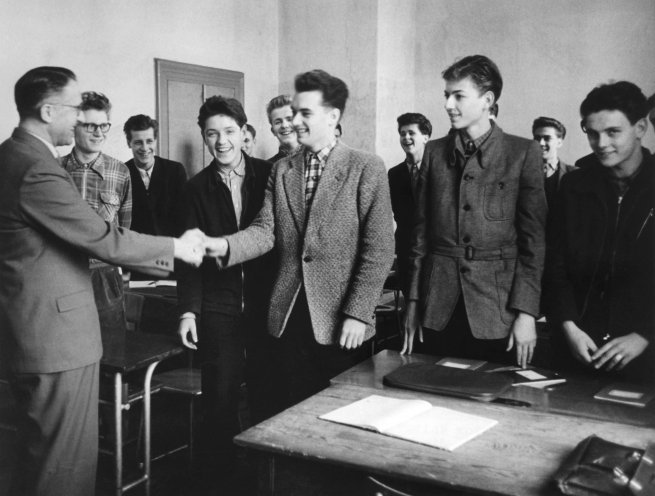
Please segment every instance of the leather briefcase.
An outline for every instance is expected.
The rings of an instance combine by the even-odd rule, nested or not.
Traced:
[[[649,445],[646,450],[634,448],[608,441],[593,435],[580,442],[555,475],[555,480],[560,491],[565,495],[582,496],[651,496],[655,494],[655,443]]]
[[[395,387],[449,396],[453,396],[485,401],[492,401],[512,385],[512,379],[499,374],[493,374],[477,371],[467,370],[427,363],[412,363],[400,367],[384,377],[384,384]]]

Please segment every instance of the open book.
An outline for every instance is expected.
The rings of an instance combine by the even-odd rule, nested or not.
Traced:
[[[337,409],[319,417],[321,419],[374,431],[390,436],[450,451],[455,449],[498,423],[494,420],[441,407],[433,407],[429,402],[421,400],[405,400],[372,395],[344,407]]]

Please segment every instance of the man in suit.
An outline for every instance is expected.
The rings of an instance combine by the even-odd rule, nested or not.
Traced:
[[[462,58],[443,72],[446,101],[445,106],[453,129],[446,137],[429,142],[424,153],[410,260],[410,294],[406,319],[404,352],[412,352],[413,338],[418,331],[426,341],[425,346],[431,353],[505,362],[513,361],[524,367],[530,362],[536,343],[535,317],[539,314],[540,283],[545,250],[544,229],[547,208],[543,188],[543,175],[539,148],[536,142],[506,134],[489,117],[489,108],[500,98],[502,79],[496,64],[485,56],[475,55]],[[421,327],[429,328],[428,334],[419,332]],[[514,346],[515,355],[509,355]]]
[[[401,290],[407,299],[409,290],[408,270],[410,245],[418,187],[418,181],[421,163],[426,144],[431,136],[432,126],[429,120],[420,113],[406,113],[399,116],[397,120],[401,146],[406,155],[405,161],[390,169],[388,175],[392,208],[396,224],[395,239],[395,250],[397,258],[397,270]]]
[[[89,256],[128,267],[140,267],[162,273],[172,270],[174,257],[196,264],[203,258],[202,232],[187,233],[180,239],[158,238],[137,234],[104,221],[81,197],[67,172],[58,164],[56,146],[71,144],[81,110],[81,95],[74,75],[70,70],[57,67],[40,67],[29,71],[15,84],[15,99],[20,119],[19,125],[10,138],[0,145],[0,313],[0,354],[16,401],[19,431],[18,465],[10,494],[54,496],[94,494],[98,435],[98,367],[102,352],[99,324],[89,273]]]
[[[551,210],[554,205],[554,200],[562,178],[565,174],[575,169],[575,167],[564,163],[558,156],[559,150],[562,146],[566,135],[566,128],[561,122],[553,118],[547,117],[539,117],[533,121],[532,132],[534,140],[539,143],[542,151],[542,157],[544,172],[544,186],[548,208]]]
[[[268,256],[220,271],[214,259],[206,259],[199,269],[181,270],[178,277],[178,296],[181,315],[178,331],[183,344],[192,349],[198,349],[202,376],[203,430],[202,459],[208,480],[226,479],[234,472],[235,454],[232,438],[239,432],[238,408],[240,387],[243,381],[243,369],[246,364],[249,404],[254,421],[260,421],[277,412],[271,410],[276,399],[270,396],[273,387],[268,382],[272,376],[268,358],[271,338],[265,332],[265,308],[269,301],[274,259]],[[198,228],[212,236],[225,236],[247,228],[261,208],[271,167],[270,163],[250,156],[242,150],[247,118],[241,104],[236,99],[213,96],[205,101],[199,110],[198,123],[203,139],[213,160],[207,167],[190,179],[185,189],[185,228]]]
[[[303,147],[299,153],[279,160],[274,167],[261,211],[248,228],[230,236],[213,240],[210,252],[222,258],[222,262],[232,266],[261,255],[275,247],[279,266],[273,288],[268,317],[269,332],[280,339],[284,368],[281,380],[287,391],[286,402],[291,405],[327,387],[330,378],[353,365],[360,357],[363,343],[374,334],[374,312],[393,259],[393,229],[387,177],[381,158],[350,148],[334,137],[334,130],[343,113],[348,95],[346,83],[322,70],[314,70],[296,76],[293,104],[295,130]]]
[[[280,159],[291,155],[297,151],[299,147],[298,138],[292,122],[293,116],[291,106],[292,100],[290,95],[279,95],[270,100],[267,106],[267,114],[269,122],[271,125],[271,132],[279,142],[279,152],[267,160],[273,164]]]
[[[186,171],[181,163],[155,156],[158,137],[158,122],[146,115],[140,114],[129,117],[123,128],[128,145],[134,157],[125,163],[131,175],[132,191],[132,230],[146,234],[169,236],[179,235],[181,227],[181,207],[182,191],[187,178]]]

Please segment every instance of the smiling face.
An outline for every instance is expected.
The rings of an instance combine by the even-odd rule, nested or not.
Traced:
[[[618,177],[627,177],[640,165],[641,157],[641,139],[644,135],[647,128],[646,118],[640,119],[633,125],[622,111],[616,110],[603,110],[588,115],[584,120],[584,128],[590,145],[595,155],[603,166],[612,169],[612,173]]]
[[[239,127],[238,123],[231,117],[221,114],[217,114],[206,119],[203,137],[205,143],[210,153],[222,167],[232,168],[236,167],[241,159],[242,148],[245,137],[245,126]]]
[[[446,81],[446,86],[444,94],[446,99],[445,108],[448,114],[452,128],[468,130],[478,127],[485,127],[489,125],[489,109],[494,101],[493,95],[490,91],[480,94],[480,90],[470,77],[455,81]]]
[[[109,123],[109,117],[106,111],[93,109],[89,109],[82,112],[83,116],[83,122],[86,124],[96,124],[95,132],[87,132],[83,125],[78,125],[75,129],[75,146],[78,151],[87,155],[96,154],[101,152],[106,139],[106,134],[101,131],[98,126]]]
[[[298,138],[299,143],[316,152],[327,146],[335,139],[334,130],[339,119],[340,111],[337,109],[323,105],[323,97],[321,92],[316,90],[297,93],[294,97],[292,106],[294,114],[293,122]]]
[[[157,144],[157,140],[154,135],[154,128],[150,128],[145,130],[135,131],[130,131],[131,139],[128,141],[128,145],[132,151],[135,163],[139,168],[148,169],[154,165],[155,157],[155,152]]]
[[[552,127],[539,127],[534,130],[533,136],[534,140],[538,142],[542,151],[542,159],[546,162],[555,164],[558,160],[558,151],[561,147],[563,143],[563,139],[559,137],[556,129]]]
[[[293,113],[290,105],[285,105],[285,106],[272,110],[270,115],[271,127],[271,131],[275,137],[279,140],[280,144],[283,148],[294,149],[298,146],[298,139],[293,124]]]
[[[399,132],[401,146],[406,155],[413,157],[415,162],[422,158],[425,146],[429,139],[429,136],[422,133],[421,132],[418,124],[408,124],[400,127]]]

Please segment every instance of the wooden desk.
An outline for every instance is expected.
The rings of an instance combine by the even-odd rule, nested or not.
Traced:
[[[642,448],[649,442],[655,441],[655,429],[538,410],[534,408],[518,408],[383,387],[376,379],[382,376],[393,361],[407,359],[383,353],[335,378],[333,385],[305,401],[235,437],[236,444],[262,452],[268,464],[270,494],[275,492],[275,460],[292,458],[310,460],[318,464],[330,464],[367,474],[373,474],[446,488],[463,490],[472,493],[488,493],[506,495],[559,495],[552,481],[553,475],[565,458],[580,441],[593,433],[609,440]],[[433,404],[498,420],[497,425],[454,451],[449,452],[359,429],[319,420],[318,416],[372,394],[378,394],[398,398],[422,398]],[[409,361],[421,360],[421,356],[412,356]]]
[[[556,413],[647,427],[655,427],[655,400],[643,408],[595,400],[592,396],[608,383],[597,377],[561,373],[567,379],[566,383],[543,389],[521,386],[511,387],[500,398],[527,403],[531,410],[552,413]],[[440,357],[418,354],[407,356],[391,350],[384,350],[332,379],[331,384],[351,384],[386,390],[391,394],[398,389],[383,385],[383,376],[406,363],[436,363]],[[486,364],[478,370],[482,371],[493,368],[498,364]]]
[[[114,374],[114,388],[113,403],[115,423],[114,425],[115,493],[120,496],[126,491],[144,482],[146,495],[150,495],[151,427],[151,405],[150,396],[152,375],[156,366],[166,358],[182,353],[183,349],[175,337],[132,332],[127,331],[124,339],[113,339],[105,343],[103,356],[100,363],[101,372]],[[142,475],[134,481],[123,484],[123,454],[122,413],[129,405],[123,393],[123,374],[146,369],[143,382],[144,434],[144,466]]]

